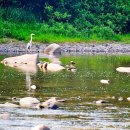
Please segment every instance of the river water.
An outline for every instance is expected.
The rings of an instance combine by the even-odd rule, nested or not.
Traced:
[[[59,109],[55,110],[49,110],[45,109],[41,110],[30,109],[20,108],[0,108],[0,113],[10,113],[10,118],[6,120],[0,119],[0,130],[30,130],[34,126],[41,124],[47,125],[52,130],[130,130],[130,102],[125,99],[130,96],[130,75],[126,73],[120,73],[116,71],[116,68],[120,66],[129,66],[130,62],[130,57],[126,55],[81,55],[83,56],[75,55],[70,55],[64,56],[63,54],[60,58],[64,66],[65,65],[72,60],[76,63],[77,70],[75,73],[71,72],[64,71],[56,73],[45,73],[37,69],[37,73],[28,73],[20,71],[10,67],[5,66],[2,64],[0,64],[0,103],[11,102],[11,98],[15,96],[19,98],[29,96],[35,97],[42,101],[44,101],[52,97],[57,97],[60,99],[66,99],[66,101]],[[108,103],[101,105],[97,105],[95,102],[100,99],[108,101]],[[100,81],[102,79],[110,79],[110,84],[101,84]],[[35,84],[38,90],[32,91],[29,86]],[[4,59],[8,55],[0,55],[0,60]],[[119,101],[120,97],[123,98],[123,101]]]

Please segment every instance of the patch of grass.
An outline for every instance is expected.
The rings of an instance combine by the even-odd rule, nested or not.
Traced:
[[[47,58],[41,58],[40,60],[43,62],[49,62],[51,61]]]
[[[117,37],[121,40],[118,40],[124,43],[129,44],[130,44],[130,34],[124,34],[122,35],[117,35]]]
[[[12,43],[16,42],[17,44],[18,40],[10,38],[0,38],[0,43],[4,44],[5,43]]]
[[[55,33],[51,33],[45,34],[47,33],[43,34],[40,34],[35,37],[34,40],[38,42],[42,42],[49,43],[53,42],[57,43],[72,42],[81,42],[84,40],[82,38],[78,38],[74,37],[73,38],[68,36],[53,34]]]

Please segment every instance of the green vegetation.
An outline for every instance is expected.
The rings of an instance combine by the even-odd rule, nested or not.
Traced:
[[[128,43],[130,42],[129,34],[130,30],[130,0],[96,0],[98,1],[88,0],[83,1],[75,0],[66,0],[68,1],[62,0],[57,1],[45,0],[32,0],[28,1],[24,0],[1,0],[0,3],[0,42],[7,42],[11,38],[13,41],[14,39],[28,41],[29,37],[30,37],[30,33],[35,33],[34,41],[39,42],[49,42],[47,43],[54,42],[91,42],[116,41],[120,41]]]

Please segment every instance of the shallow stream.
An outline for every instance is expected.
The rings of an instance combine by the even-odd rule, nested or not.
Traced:
[[[130,102],[125,99],[130,96],[130,74],[117,72],[116,68],[120,66],[130,66],[130,56],[124,55],[85,55],[87,56],[70,55],[66,56],[62,55],[60,58],[63,64],[66,65],[72,60],[76,63],[77,70],[75,73],[66,71],[55,73],[45,73],[39,70],[34,74],[25,73],[15,69],[0,64],[0,103],[11,102],[11,98],[15,96],[18,97],[23,97],[30,96],[38,98],[43,101],[52,97],[57,97],[60,99],[66,99],[66,101],[59,109],[55,110],[46,110],[48,109],[40,110],[20,108],[0,108],[0,113],[11,113],[10,119],[6,120],[0,119],[0,130],[30,130],[30,128],[39,124],[44,124],[51,128],[51,130],[130,130]],[[99,100],[102,99],[108,101],[108,103],[103,105],[96,105],[95,101]],[[101,84],[100,81],[102,79],[110,79],[110,84]],[[29,87],[31,83],[31,85],[35,84],[38,88],[33,92]],[[8,55],[0,55],[0,60],[4,59]],[[123,97],[123,101],[119,101],[119,97]]]

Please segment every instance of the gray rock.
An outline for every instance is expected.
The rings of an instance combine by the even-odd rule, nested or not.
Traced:
[[[54,44],[51,44],[47,47],[44,49],[44,53],[47,54],[51,55],[58,54],[60,53],[61,55],[61,48],[58,44],[52,43]]]

